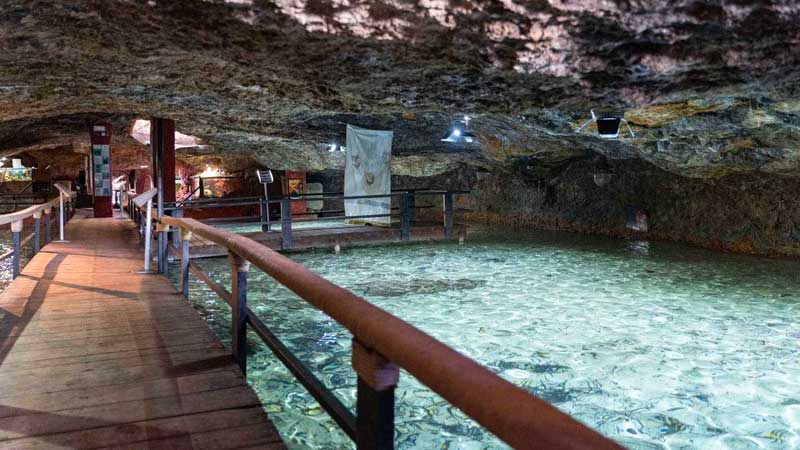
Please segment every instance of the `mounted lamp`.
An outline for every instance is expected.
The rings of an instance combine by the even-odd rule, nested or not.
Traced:
[[[591,117],[574,132],[580,133],[592,123],[596,123],[597,129],[597,135],[602,138],[609,139],[615,139],[619,137],[620,128],[622,123],[626,125],[631,137],[635,137],[635,134],[622,114],[605,113],[598,117],[593,110],[590,109]]]
[[[479,142],[477,138],[469,129],[469,123],[471,119],[469,116],[465,116],[462,120],[455,122],[451,128],[444,134],[440,140],[443,142],[454,143],[464,143],[471,144]]]

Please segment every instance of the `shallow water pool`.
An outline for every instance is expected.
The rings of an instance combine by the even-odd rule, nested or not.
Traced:
[[[310,252],[290,256],[314,271],[404,319],[629,448],[710,449],[792,448],[800,445],[800,303],[800,262],[715,253],[670,243],[628,241],[531,231],[473,229],[464,246],[448,243],[401,245],[343,250],[341,254]],[[350,334],[258,271],[251,271],[249,304],[274,331],[349,407],[355,404],[355,377],[350,367]],[[348,439],[262,344],[254,344],[250,354],[248,378],[291,449],[351,449]],[[397,390],[397,447],[403,449],[500,449],[506,446],[404,372]],[[229,308],[201,283],[193,279],[190,296],[223,340],[228,341]],[[198,261],[219,282],[230,285],[226,259]]]

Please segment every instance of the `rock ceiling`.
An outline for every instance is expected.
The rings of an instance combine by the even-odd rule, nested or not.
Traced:
[[[327,143],[344,137],[344,123],[395,130],[394,171],[404,175],[431,175],[465,165],[493,170],[521,162],[530,166],[552,167],[581,157],[640,158],[666,170],[689,177],[719,177],[733,173],[754,172],[800,176],[800,26],[800,3],[795,1],[513,0],[215,0],[6,0],[0,3],[0,154],[28,151],[81,152],[88,146],[88,123],[109,119],[115,125],[115,147],[142,146],[128,135],[134,119],[155,116],[174,118],[180,131],[200,138],[208,146],[181,149],[183,156],[223,155],[242,164],[263,164],[276,168],[317,170],[343,167],[343,156],[327,152]],[[572,132],[586,117],[590,108],[625,111],[638,137],[609,141]],[[453,148],[438,140],[453,118],[469,113],[482,145],[474,148]]]

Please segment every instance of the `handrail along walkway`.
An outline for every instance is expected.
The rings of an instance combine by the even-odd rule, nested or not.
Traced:
[[[267,211],[272,204],[280,204],[281,250],[290,250],[294,247],[293,230],[293,223],[300,222],[381,218],[399,218],[400,241],[410,241],[412,224],[416,222],[416,210],[426,209],[432,206],[417,206],[417,197],[441,197],[442,211],[442,230],[446,239],[452,239],[454,235],[454,200],[456,195],[467,194],[467,191],[434,190],[424,189],[393,190],[387,194],[363,195],[345,195],[341,193],[318,193],[294,194],[268,200],[264,197],[239,197],[215,199],[204,199],[179,202],[167,202],[163,209],[166,216],[183,217],[184,209],[202,209],[247,206],[259,206],[262,232],[270,232],[270,226]],[[372,199],[397,199],[398,207],[390,207],[388,213],[365,215],[341,215],[343,210],[309,212],[300,216],[315,215],[313,219],[304,218],[293,219],[292,202],[306,201],[310,199],[317,200],[340,200],[344,202],[357,200]],[[127,189],[123,194],[123,201],[133,220],[142,227],[144,218],[149,214],[143,214],[143,204],[137,205],[133,203],[138,193]],[[163,273],[166,269],[162,262],[167,258],[167,245],[160,245],[158,251],[159,271]],[[159,242],[167,242],[167,232],[160,229]],[[144,237],[144,229],[139,233]],[[175,245],[179,241],[176,234]],[[337,213],[337,215],[326,215],[329,213]],[[318,215],[326,212],[324,216]]]
[[[286,257],[246,237],[209,226],[194,219],[163,216],[159,225],[178,228],[184,235],[181,243],[182,261],[181,286],[183,294],[188,296],[188,275],[192,270],[189,259],[189,240],[194,234],[228,249],[232,273],[232,288],[230,292],[217,285],[211,287],[232,306],[232,354],[244,372],[247,366],[246,331],[248,324],[340,426],[356,443],[359,450],[393,449],[394,425],[394,390],[402,368],[510,445],[518,449],[622,449],[619,445],[595,432],[549,404],[494,374],[484,367],[411,325],[321,277]],[[251,265],[256,267],[338,322],[352,333],[352,365],[358,377],[357,403],[355,416],[288,350],[247,305],[247,273]]]
[[[21,248],[33,239],[34,254],[40,250],[41,246],[50,242],[51,238],[52,225],[50,216],[53,208],[58,206],[60,215],[59,226],[59,236],[63,239],[64,224],[74,213],[74,201],[77,194],[69,191],[67,187],[56,183],[59,193],[57,197],[41,204],[31,206],[22,210],[11,213],[0,215],[0,225],[10,224],[12,233],[12,249],[0,255],[0,262],[12,256],[12,278],[17,278],[21,271]],[[22,239],[21,234],[24,222],[28,218],[34,218],[34,232]],[[44,243],[41,238],[42,218],[44,222]]]

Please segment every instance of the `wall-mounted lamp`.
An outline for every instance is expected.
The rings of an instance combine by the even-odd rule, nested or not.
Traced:
[[[631,137],[635,137],[635,134],[622,114],[611,114],[607,113],[600,116],[595,115],[594,111],[590,110],[591,116],[581,127],[576,130],[576,133],[580,133],[592,123],[596,123],[597,127],[597,135],[602,138],[609,139],[615,139],[619,137],[619,132],[621,124],[624,123],[629,131]]]
[[[446,133],[442,136],[441,141],[451,143],[465,143],[470,144],[478,142],[477,138],[469,129],[469,123],[471,119],[469,116],[464,116],[463,120],[456,121]]]

